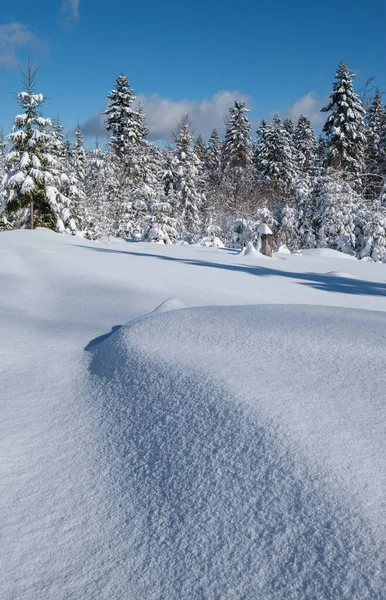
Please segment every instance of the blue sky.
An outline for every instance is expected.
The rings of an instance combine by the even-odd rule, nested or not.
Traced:
[[[21,0],[2,7],[0,27],[0,82],[1,96],[0,125],[7,132],[18,109],[12,93],[20,90],[20,75],[16,66],[25,66],[28,54],[40,68],[37,89],[49,97],[44,108],[44,116],[55,116],[58,110],[63,125],[69,129],[79,121],[90,136],[104,129],[99,114],[105,105],[106,96],[119,72],[124,72],[141,98],[148,116],[151,134],[154,139],[166,138],[181,114],[190,112],[196,133],[208,134],[212,126],[222,127],[224,113],[236,97],[249,103],[253,124],[276,111],[295,118],[302,112],[308,113],[318,129],[324,117],[318,113],[330,91],[336,66],[343,57],[357,74],[356,85],[358,90],[371,75],[382,92],[386,90],[386,66],[384,38],[386,27],[386,3],[382,0],[374,0],[371,4],[363,2],[355,9],[352,1],[313,3],[298,0],[293,3],[245,0],[240,3],[212,0],[183,3],[175,0],[136,2],[117,0],[112,3],[87,0],[38,0],[33,3]]]

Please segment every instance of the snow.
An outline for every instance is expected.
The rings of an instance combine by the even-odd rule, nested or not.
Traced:
[[[259,257],[263,255],[257,250],[256,250],[251,241],[249,241],[246,247],[245,247],[239,252],[239,256]]]
[[[272,232],[268,225],[264,223],[260,223],[262,224],[259,224],[257,229],[257,233],[261,235],[272,235]]]
[[[10,599],[210,599],[384,598],[386,582],[385,559],[386,410],[385,385],[386,265],[354,260],[335,251],[318,250],[253,261],[231,250],[184,245],[165,246],[121,241],[98,243],[41,229],[0,233],[0,337],[0,376],[1,402],[0,439],[2,493],[0,497],[0,597]]]

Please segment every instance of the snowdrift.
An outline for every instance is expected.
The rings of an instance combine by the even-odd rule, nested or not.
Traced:
[[[265,306],[184,308],[178,305],[179,310],[159,311],[120,328],[90,350],[90,365],[94,407],[100,414],[101,451],[108,465],[109,504],[114,515],[114,554],[117,560],[111,572],[110,598],[182,600],[205,598],[282,600],[306,598],[350,599],[383,598],[386,587],[385,515],[386,451],[384,390],[386,386],[384,337],[386,314],[356,310],[302,306]]]

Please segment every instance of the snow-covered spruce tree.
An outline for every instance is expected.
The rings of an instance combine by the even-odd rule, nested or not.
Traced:
[[[37,70],[33,70],[29,61],[27,73],[23,75],[24,91],[17,94],[17,98],[23,112],[15,117],[12,133],[8,137],[11,143],[12,147],[8,157],[9,167],[2,186],[4,192],[3,203],[3,208],[8,215],[12,215],[15,226],[20,227],[26,226],[28,222],[31,229],[37,225],[47,226],[60,231],[72,228],[72,222],[69,199],[63,196],[56,186],[59,169],[59,161],[51,154],[52,142],[51,121],[40,116],[39,110],[44,101],[43,95],[34,91]]]
[[[328,153],[328,166],[341,173],[343,178],[350,182],[356,190],[361,189],[364,170],[364,150],[366,142],[364,120],[365,111],[361,100],[354,90],[353,85],[354,74],[348,68],[346,61],[341,61],[335,74],[336,81],[333,85],[333,90],[330,96],[330,103],[321,111],[331,113],[328,117],[323,129],[327,137]]]
[[[2,129],[0,132],[0,231],[5,230],[12,229],[12,225],[8,221],[6,215],[2,212],[1,208],[3,204],[3,197],[5,192],[2,191],[1,185],[5,177],[7,169],[6,167],[7,147],[7,141],[4,135]]]
[[[362,241],[361,248],[359,252],[359,258],[365,258],[369,257],[376,261],[386,262],[386,207],[380,207],[376,209],[367,210],[365,218],[363,219],[362,236]]]
[[[298,235],[298,242],[300,247],[305,248],[314,248],[316,243],[313,227],[315,210],[314,203],[313,184],[316,180],[316,177],[312,177],[305,175],[298,177],[295,185],[293,203],[293,208],[295,212],[296,224]]]
[[[313,175],[317,158],[317,142],[314,130],[311,124],[310,118],[302,114],[299,119],[293,135],[294,158],[296,162],[299,175]]]
[[[338,171],[323,175],[316,179],[313,191],[313,200],[315,208],[313,223],[313,227],[316,237],[317,247],[327,247],[338,250],[348,254],[353,254],[357,248],[356,232],[357,226],[357,217],[362,205],[362,200],[358,193],[352,188],[347,180]]]
[[[134,215],[134,237],[139,239],[144,233],[147,227],[147,216],[151,209],[152,202],[158,203],[162,201],[162,184],[160,179],[160,175],[162,159],[162,154],[159,148],[155,145],[144,140],[133,147],[130,154],[131,166],[130,170],[132,182],[132,204]]]
[[[86,163],[84,185],[85,189],[84,210],[84,220],[83,233],[89,239],[97,239],[103,236],[108,236],[115,235],[113,216],[113,212],[109,203],[107,184],[110,173],[106,170],[105,159],[105,153],[101,150],[97,140],[95,149],[89,152],[88,159]]]
[[[205,215],[206,203],[205,192],[207,179],[208,175],[207,160],[207,147],[201,135],[200,134],[197,138],[193,148],[193,150],[198,160],[197,169],[197,173],[196,184],[197,190],[200,196],[200,207],[203,218]]]
[[[198,167],[199,161],[192,148],[192,137],[188,117],[183,116],[174,137],[176,145],[175,162],[176,184],[176,188],[178,199],[178,209],[183,233],[192,239],[199,231],[200,225],[200,221],[198,209],[200,200],[199,193],[196,186],[197,182]]]
[[[255,150],[254,159],[256,166],[257,171],[260,175],[264,172],[265,166],[266,161],[269,154],[269,146],[270,130],[272,127],[272,123],[263,118],[257,130],[257,140]]]
[[[81,217],[82,213],[81,207],[83,199],[83,196],[78,179],[73,167],[71,153],[71,146],[64,134],[64,127],[60,124],[59,115],[52,121],[51,132],[51,138],[45,149],[52,154],[57,161],[57,174],[55,180],[55,185],[62,195],[70,201],[72,217],[70,223],[70,227],[73,233],[82,228],[82,221]]]
[[[120,156],[124,155],[132,144],[137,144],[146,136],[143,118],[143,113],[140,108],[135,108],[134,103],[136,99],[134,94],[134,90],[130,88],[130,84],[127,77],[123,74],[117,77],[113,90],[108,94],[109,106],[104,112],[106,116],[106,127],[107,131],[111,132],[110,144],[114,153]]]
[[[379,205],[386,207],[386,178],[385,178],[381,192],[379,200]]]
[[[235,105],[229,109],[229,115],[223,149],[223,165],[226,170],[235,174],[241,173],[253,165],[253,146],[251,136],[252,129],[248,118],[246,114],[249,112],[245,104],[235,101]]]
[[[161,193],[159,197],[154,198],[150,206],[150,213],[146,215],[147,228],[146,228],[143,236],[143,240],[146,241],[159,243],[170,244],[177,238],[176,219],[174,215],[174,206],[170,203],[171,195],[167,196]]]
[[[175,169],[176,164],[174,152],[172,148],[169,147],[164,150],[162,157],[162,169],[160,175],[163,188],[163,191],[166,196],[172,196],[177,184],[176,183],[177,175]]]
[[[120,156],[110,151],[106,151],[104,158],[103,171],[105,180],[104,187],[104,202],[108,210],[111,235],[119,237],[131,237],[135,234],[136,239],[140,239],[143,231],[136,232],[136,223],[141,212],[142,202],[139,198],[134,198],[134,185],[125,163]],[[133,204],[136,200],[137,207],[135,211]]]
[[[270,126],[264,121],[258,131],[257,162],[260,179],[270,182],[277,197],[287,199],[290,197],[294,187],[297,173],[297,169],[292,137],[288,130],[288,127],[284,127],[279,116],[275,115]]]
[[[203,197],[204,197],[202,215],[203,223],[211,219],[222,228],[223,223],[219,224],[218,220],[222,221],[226,215],[224,209],[226,202],[224,202],[224,192],[222,184],[223,179],[222,158],[222,143],[217,130],[213,130],[208,142],[205,185]]]
[[[112,133],[109,144],[112,150],[112,155],[106,155],[105,168],[111,173],[111,179],[108,183],[107,190],[108,203],[115,216],[114,218],[116,235],[125,236],[133,236],[137,239],[141,238],[145,230],[146,224],[146,217],[149,210],[149,204],[156,195],[156,191],[153,187],[155,183],[155,171],[154,162],[158,151],[154,145],[147,142],[145,138],[148,133],[143,109],[140,104],[135,104],[134,90],[130,89],[129,81],[125,75],[121,75],[116,79],[115,87],[108,96],[109,106],[106,110],[106,129]]]
[[[329,160],[329,147],[327,138],[321,133],[318,138],[317,146],[317,150],[316,171],[317,175],[321,175],[325,173],[329,167],[328,168]]]
[[[384,129],[386,126],[385,112],[383,106],[380,91],[377,89],[368,111],[366,121],[366,137],[365,160],[364,191],[365,197],[370,200],[374,200],[378,198],[383,184],[383,178],[386,173],[386,149],[383,145],[383,139],[385,135]]]
[[[213,184],[218,185],[221,179],[222,165],[222,160],[223,144],[216,129],[214,129],[208,141],[207,152],[207,158],[208,174],[209,182]]]
[[[79,124],[75,131],[75,141],[74,146],[67,151],[65,159],[67,175],[67,185],[68,189],[67,194],[71,201],[72,213],[79,230],[83,231],[87,225],[85,194],[85,182],[87,162],[87,154],[84,145],[84,141]]]
[[[5,157],[5,156],[7,152],[7,140],[4,134],[2,129],[1,128],[0,135],[0,157]]]
[[[85,178],[87,159],[87,153],[84,147],[84,141],[82,133],[79,123],[75,131],[75,142],[73,148],[71,149],[71,153],[73,168],[76,176],[79,182],[83,185]]]
[[[290,250],[298,250],[300,247],[300,237],[298,229],[298,224],[297,213],[295,208],[285,203],[281,203],[277,205],[276,210],[275,217],[279,225],[278,231],[275,237],[275,245],[278,250],[284,246]]]
[[[202,166],[203,169],[205,169],[207,161],[207,147],[201,135],[202,134],[199,134],[195,142],[193,149]]]
[[[292,119],[286,118],[283,123],[283,128],[286,130],[290,137],[292,137],[293,136],[295,131],[295,127],[293,122]]]
[[[247,115],[249,111],[244,103],[236,102],[229,110],[229,115],[223,149],[222,161],[223,167],[223,183],[225,195],[228,199],[228,211],[234,215],[234,220],[241,219],[241,224],[245,220],[255,202],[256,177],[253,159],[254,151],[251,136],[251,125]]]
[[[171,243],[178,237],[177,228],[177,213],[178,199],[176,190],[177,180],[175,155],[172,148],[168,148],[161,153],[158,149],[159,155],[158,159],[154,163],[155,173],[157,181],[153,183],[152,190],[153,196],[148,203],[148,208],[149,212],[145,216],[145,222],[143,240],[147,241],[161,243]]]

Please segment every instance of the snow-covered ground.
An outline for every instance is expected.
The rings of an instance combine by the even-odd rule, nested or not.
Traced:
[[[0,233],[0,411],[0,598],[48,600],[194,600],[385,599],[386,579],[386,265],[358,261],[328,250],[307,251],[302,255],[276,254],[272,260],[252,253],[241,256],[230,250],[185,246],[166,246],[118,241],[103,244],[40,230]]]

